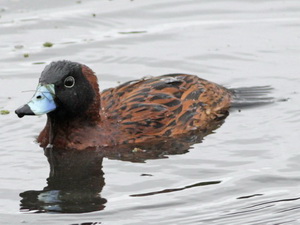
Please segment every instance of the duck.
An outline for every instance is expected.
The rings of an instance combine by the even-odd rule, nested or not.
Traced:
[[[51,62],[42,71],[36,91],[31,100],[26,104],[18,108],[15,112],[20,118],[26,115],[40,115],[47,114],[47,123],[37,138],[37,142],[44,148],[52,146],[62,149],[73,149],[80,150],[128,144],[150,143],[159,138],[176,138],[197,130],[204,131],[228,116],[230,108],[235,102],[239,89],[229,89],[194,75],[186,74],[169,74],[129,81],[113,88],[108,88],[100,93],[97,78],[93,70],[84,64],[65,60]],[[246,91],[248,97],[254,92]]]

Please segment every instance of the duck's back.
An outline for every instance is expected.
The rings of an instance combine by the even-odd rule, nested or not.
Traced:
[[[115,88],[104,90],[101,94],[101,103],[103,114],[106,120],[120,130],[123,138],[123,143],[137,143],[142,142],[151,138],[164,136],[173,137],[177,135],[184,134],[194,130],[204,130],[211,126],[211,123],[227,116],[230,105],[232,94],[229,90],[221,86],[193,75],[177,74],[170,74],[146,79],[130,81]]]

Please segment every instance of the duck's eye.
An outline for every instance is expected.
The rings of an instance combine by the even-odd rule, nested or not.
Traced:
[[[67,88],[71,88],[75,85],[75,81],[74,77],[71,76],[67,76],[69,77],[65,78],[64,82],[64,86]]]

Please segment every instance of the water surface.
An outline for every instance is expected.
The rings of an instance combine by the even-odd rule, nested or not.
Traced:
[[[273,97],[280,99],[288,97],[288,101],[242,111],[232,111],[223,125],[212,134],[205,137],[202,143],[195,144],[186,154],[171,155],[166,158],[148,160],[144,163],[135,163],[99,156],[98,179],[93,194],[99,194],[96,203],[100,206],[83,213],[38,213],[22,209],[24,193],[33,195],[47,187],[50,168],[42,149],[33,140],[45,124],[45,116],[19,119],[12,113],[0,116],[1,133],[0,138],[0,224],[7,224],[101,224],[286,224],[298,224],[300,215],[299,172],[299,152],[300,102],[299,98],[300,2],[291,0],[241,1],[229,0],[221,1],[171,0],[100,1],[92,0],[63,2],[59,1],[19,1],[3,0],[0,4],[0,107],[11,112],[30,98],[37,84],[40,73],[46,64],[55,60],[66,59],[85,63],[97,73],[102,90],[122,82],[147,76],[181,72],[193,74],[229,87],[268,85],[274,86]],[[46,41],[54,44],[51,48],[42,47]]]

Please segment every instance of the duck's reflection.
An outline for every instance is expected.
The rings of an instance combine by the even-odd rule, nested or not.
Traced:
[[[45,149],[45,154],[50,165],[50,174],[47,180],[47,185],[43,190],[37,191],[26,191],[20,194],[21,198],[21,211],[50,212],[73,213],[79,213],[103,210],[107,201],[106,199],[101,197],[101,192],[105,184],[102,166],[103,157],[125,161],[138,162],[143,162],[148,159],[154,159],[165,158],[169,155],[178,154],[183,154],[187,152],[192,144],[201,142],[204,136],[211,133],[211,129],[204,132],[195,131],[184,137],[174,139],[157,137],[156,140],[149,143],[121,146],[117,148],[113,148],[91,149],[83,151],[76,151],[57,149],[53,148]]]
[[[102,168],[103,154],[92,151],[64,151],[57,149],[45,149],[45,155],[47,156],[50,167],[50,174],[47,180],[48,185],[42,191],[27,191],[20,194],[22,198],[21,203],[21,210],[34,210],[38,212],[48,212],[46,211],[73,213],[94,211],[101,210],[105,207],[106,199],[102,198],[100,194],[104,185],[104,178]]]

